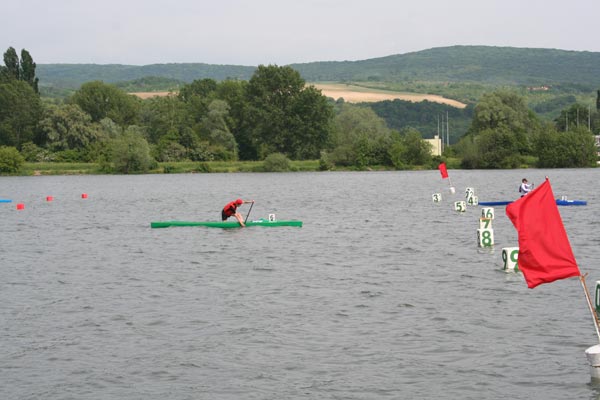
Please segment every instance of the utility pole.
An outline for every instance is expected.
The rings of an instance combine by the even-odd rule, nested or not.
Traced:
[[[446,120],[447,126],[446,130],[447,140],[447,144],[449,147],[449,125],[448,110],[446,113]]]
[[[441,118],[441,134],[440,138],[441,138],[443,142],[444,138],[444,117],[442,113]],[[439,119],[439,116],[438,117]]]
[[[439,140],[440,136],[440,122],[439,115],[438,113],[437,120],[437,137]],[[443,137],[441,142],[442,144],[442,154],[444,149]]]

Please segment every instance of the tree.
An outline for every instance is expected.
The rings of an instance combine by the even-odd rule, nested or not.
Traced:
[[[326,146],[333,129],[333,109],[321,92],[313,86],[309,86],[302,90],[294,100],[292,107],[292,115],[295,117],[291,119],[292,127],[292,133],[288,140],[288,146],[292,149],[291,156],[297,159],[313,159],[318,158],[321,150]]]
[[[185,101],[189,101],[192,97],[197,96],[201,98],[207,98],[211,96],[217,89],[217,83],[215,80],[206,78],[208,79],[195,80],[191,83],[183,86],[180,90],[178,96],[181,100]]]
[[[521,158],[517,136],[506,130],[505,127],[500,129],[487,129],[474,138],[477,148],[477,157],[471,161],[473,165],[465,165],[465,167],[489,169],[507,169],[520,167]]]
[[[189,113],[185,103],[176,96],[166,96],[164,97],[155,97],[144,101],[141,108],[140,117],[141,124],[147,128],[147,137],[150,143],[157,144],[163,136],[174,132],[178,134],[186,128],[191,128],[194,124],[192,117]]]
[[[506,133],[515,135],[518,145],[518,152],[522,154],[527,154],[531,153],[531,142],[533,138],[539,131],[541,125],[536,115],[528,108],[524,98],[513,92],[507,91],[497,91],[484,95],[474,109],[473,119],[471,125],[467,134],[476,136],[480,133],[489,130],[499,130],[502,134]]]
[[[208,112],[202,121],[202,132],[204,133],[203,137],[206,137],[210,143],[218,148],[223,149],[220,152],[222,155],[221,159],[237,159],[237,143],[233,135],[230,131],[226,123],[226,119],[229,111],[229,106],[224,100],[213,100],[208,107]]]
[[[219,83],[217,87],[216,97],[221,100],[225,101],[229,107],[229,111],[225,119],[228,128],[235,138],[238,145],[238,154],[240,159],[256,159],[256,152],[251,135],[251,131],[248,124],[243,123],[247,119],[245,115],[249,115],[249,105],[245,94],[248,82],[228,79]]]
[[[3,59],[4,59],[5,67],[4,71],[8,77],[12,79],[19,80],[20,76],[19,59],[16,51],[13,47],[9,47],[5,53]]]
[[[596,165],[597,153],[594,137],[586,128],[580,127],[564,132],[559,132],[552,128],[547,129],[546,131],[539,135],[536,141],[536,149],[538,156],[538,167],[543,168],[563,168],[592,167]]]
[[[23,157],[15,147],[0,146],[0,173],[13,173],[17,172],[25,161]]]
[[[283,172],[291,170],[290,160],[283,154],[279,153],[272,153],[264,159],[263,166],[265,172]]]
[[[76,104],[66,104],[64,105],[50,107],[46,113],[46,117],[40,122],[40,129],[45,137],[49,148],[54,151],[75,150],[80,152],[85,150],[92,144],[102,137],[100,126],[92,123],[90,115],[86,113]]]
[[[123,127],[136,124],[138,120],[141,106],[140,100],[137,97],[130,95],[113,85],[106,84],[100,81],[94,81],[83,84],[78,91],[74,93],[69,101],[76,104],[91,116],[93,122],[98,122],[104,118],[109,118]]]
[[[335,128],[332,135],[331,142],[332,149],[328,157],[331,162],[338,165],[355,166],[359,168],[364,168],[369,165],[384,164],[390,164],[388,149],[392,143],[391,132],[387,127],[384,121],[371,109],[354,106],[350,104],[341,105],[340,111],[335,118]]]
[[[406,150],[405,151],[405,161],[411,165],[430,165],[432,158],[432,148],[431,144],[423,140],[420,132],[414,129],[408,129],[403,132],[402,141]]]
[[[186,111],[189,117],[192,121],[192,127],[198,134],[201,127],[202,121],[207,115],[209,105],[214,98],[215,100],[215,92],[218,84],[212,79],[204,79],[200,80],[196,80],[189,84],[182,87],[177,98],[186,106]]]
[[[462,157],[461,167],[466,168],[514,168],[520,166],[524,155],[532,155],[534,139],[541,129],[541,124],[538,118],[527,106],[523,97],[509,91],[497,91],[482,96],[481,100],[475,107],[472,123],[466,135],[461,139],[456,147],[457,154]]]
[[[27,83],[17,80],[11,80],[5,83],[0,83],[0,144],[17,147],[19,150],[23,143],[34,140],[38,122],[42,114],[42,108],[39,96],[34,91]]]
[[[26,49],[22,49],[21,53],[20,70],[20,79],[26,82],[33,88],[35,92],[39,94],[39,90],[38,85],[39,79],[35,76],[36,64],[33,60],[30,54]]]
[[[35,75],[36,64],[34,63],[30,53],[26,50],[22,48],[20,61],[16,51],[12,46],[4,53],[4,59],[5,67],[0,68],[0,77],[5,81],[12,79],[13,80],[21,80],[26,82],[33,88],[35,93],[39,95],[38,83],[39,79]]]
[[[150,149],[148,143],[144,138],[138,127],[132,126],[125,131],[123,135],[117,138],[112,140],[112,158],[114,169],[118,172],[125,174],[147,172],[150,168],[154,161],[150,155]]]
[[[305,88],[305,83],[298,72],[288,66],[280,67],[274,65],[266,66],[260,65],[246,87],[246,98],[248,105],[244,117],[244,124],[242,128],[250,132],[251,143],[258,158],[263,158],[270,153],[279,152],[297,158],[317,157],[319,152],[329,136],[332,112],[326,99],[315,88]],[[303,148],[297,148],[300,140]],[[312,115],[312,119],[304,114]]]

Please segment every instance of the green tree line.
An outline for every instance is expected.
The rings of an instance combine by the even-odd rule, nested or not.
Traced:
[[[7,53],[9,62],[3,71],[0,89],[0,145],[14,147],[27,161],[98,162],[107,169],[125,173],[148,170],[156,161],[262,160],[275,153],[294,160],[323,159],[321,168],[333,168],[337,165],[360,168],[375,164],[405,166],[418,162],[429,167],[432,161],[427,143],[422,141],[418,132],[403,133],[390,130],[374,112],[350,105],[336,105],[313,86],[308,85],[292,67],[259,66],[248,81],[201,79],[182,86],[177,94],[143,100],[128,94],[117,86],[99,81],[86,82],[64,101],[40,99],[30,74],[4,73],[15,70],[17,65],[29,65],[30,56],[19,61],[11,47]],[[404,150],[418,136],[417,150],[428,157],[413,157],[412,152]]]
[[[213,79],[201,79],[182,86],[177,94],[143,100],[128,94],[118,86],[98,81],[87,82],[64,100],[40,99],[34,61],[26,50],[22,50],[20,59],[12,46],[4,55],[5,66],[0,68],[0,144],[5,150],[1,154],[30,161],[93,162],[100,164],[108,172],[134,173],[146,171],[158,162],[259,160],[284,158],[296,160],[319,159],[322,170],[340,167],[364,169],[374,165],[400,169],[435,167],[441,159],[431,156],[431,148],[417,127],[394,122],[394,114],[410,115],[409,120],[419,120],[419,113],[401,104],[393,103],[380,109],[335,102],[325,97],[313,86],[306,84],[299,72],[288,66],[259,66],[248,81],[228,79],[219,82]],[[594,130],[600,127],[597,109],[593,114],[574,104],[552,124],[542,123],[516,93],[499,91],[485,95],[473,109],[466,111],[473,114],[467,134],[445,154],[460,157],[464,168],[510,168],[524,165],[529,157],[537,157],[540,166],[558,167],[589,166],[595,163],[593,137],[580,121],[589,120]],[[14,172],[20,162],[7,162],[3,172]],[[439,111],[435,105],[427,105],[434,113]],[[554,151],[564,157],[555,158]]]
[[[600,110],[596,109],[593,113],[589,107],[575,103],[566,109],[551,123],[541,121],[537,115],[526,106],[524,98],[513,92],[500,90],[484,95],[474,109],[474,114],[469,130],[452,150],[461,157],[461,168],[516,168],[530,164],[527,159],[536,159],[534,166],[548,168],[596,167],[599,150],[596,146],[594,132],[600,132]]]

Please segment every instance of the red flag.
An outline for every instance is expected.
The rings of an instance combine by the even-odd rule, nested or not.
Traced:
[[[536,189],[506,207],[506,213],[517,230],[519,243],[518,266],[523,273],[529,288],[533,288],[540,284],[552,282],[556,280],[581,275],[574,256],[564,227],[556,203],[549,180],[547,180]]]
[[[440,163],[438,167],[440,171],[442,178],[443,179],[444,179],[448,178],[448,174],[447,170],[446,165],[443,161],[442,163]]]

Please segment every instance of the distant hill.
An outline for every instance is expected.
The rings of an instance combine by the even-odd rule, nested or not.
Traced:
[[[553,49],[538,49],[480,46],[455,46],[430,49],[417,52],[371,59],[362,61],[322,62],[292,65],[306,79],[312,81],[382,81],[387,82],[410,81],[464,82],[506,85],[548,85],[566,83],[598,87],[600,83],[600,53],[557,50]]]
[[[480,83],[498,85],[543,85],[570,84],[590,88],[600,88],[600,53],[544,49],[480,46],[451,46],[358,61],[345,61],[315,62],[289,65],[301,73],[304,79],[311,82],[344,82],[348,81],[363,82],[393,82],[412,81]],[[190,82],[196,79],[211,78],[219,81],[229,78],[249,80],[257,66],[214,65],[197,63],[178,64],[156,64],[143,66],[82,64],[38,64],[36,72],[42,86],[65,88],[77,88],[83,83],[96,80],[114,83],[139,79],[146,77],[160,77],[183,82]]]
[[[140,66],[113,64],[102,65],[94,64],[37,64],[36,75],[40,80],[40,86],[48,86],[62,88],[78,88],[81,84],[92,81],[99,80],[109,83],[114,83],[139,80],[146,77],[163,78],[188,83],[197,79],[210,78],[220,81],[230,78],[244,80],[250,79],[256,68],[249,66],[215,65],[192,63],[185,63],[181,64],[156,64]]]

